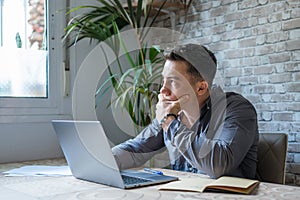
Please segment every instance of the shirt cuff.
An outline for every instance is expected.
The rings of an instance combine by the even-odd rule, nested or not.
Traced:
[[[166,131],[165,132],[166,136],[167,134],[167,138],[169,138],[172,142],[174,139],[174,137],[180,125],[180,121],[178,119],[174,119],[169,125]]]

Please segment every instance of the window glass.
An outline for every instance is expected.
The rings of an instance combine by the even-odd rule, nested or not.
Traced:
[[[0,97],[29,97],[48,98],[48,75],[47,59],[47,40],[45,7],[45,0],[0,0],[0,72]]]

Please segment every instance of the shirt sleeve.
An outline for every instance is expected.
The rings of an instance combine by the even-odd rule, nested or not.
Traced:
[[[229,102],[226,109],[223,114],[219,112],[213,112],[215,116],[208,127],[201,126],[201,120],[198,125],[189,129],[177,120],[171,123],[167,131],[164,132],[165,143],[170,153],[178,151],[177,157],[181,155],[196,169],[207,174],[213,178],[217,178],[223,175],[232,174],[237,171],[242,162],[244,161],[254,142],[258,136],[256,112],[254,108],[248,101],[239,99],[238,100]],[[251,158],[254,164],[256,157],[250,155],[248,159],[250,160],[249,165],[251,164]],[[239,176],[243,176],[241,173]]]
[[[140,134],[134,138],[126,141],[112,148],[112,152],[120,169],[126,169],[141,166],[156,154],[163,151],[165,146],[163,140],[163,132],[161,127],[156,119],[154,119],[153,122],[140,132]]]

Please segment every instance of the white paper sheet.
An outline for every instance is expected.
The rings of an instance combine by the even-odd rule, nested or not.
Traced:
[[[32,165],[28,166],[25,166],[7,171],[3,172],[5,176],[65,176],[72,175],[71,171],[69,167],[70,166],[54,166],[36,165]]]

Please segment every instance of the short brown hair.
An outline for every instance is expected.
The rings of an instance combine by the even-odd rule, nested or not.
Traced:
[[[214,54],[204,46],[203,45],[191,44],[188,44],[184,45],[179,45],[177,46],[173,49],[169,51],[168,50],[164,51],[164,56],[166,60],[177,61],[181,61],[186,62],[189,66],[188,72],[192,75],[194,81],[199,81],[206,80],[209,84],[209,86],[211,86],[215,75],[217,63],[217,60]],[[215,65],[211,68],[206,67],[208,66],[200,67],[199,64],[195,60],[197,56],[200,60],[201,55],[202,57],[206,56],[208,61],[203,64],[208,65]]]

